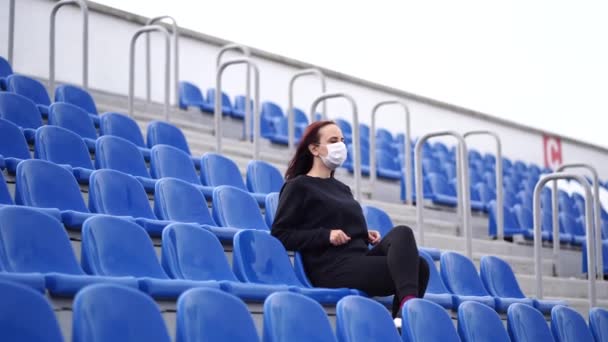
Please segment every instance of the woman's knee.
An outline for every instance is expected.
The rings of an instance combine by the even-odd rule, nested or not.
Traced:
[[[403,225],[402,225],[394,227],[391,231],[391,233],[401,236],[406,239],[414,239],[414,236],[413,231],[410,227]]]

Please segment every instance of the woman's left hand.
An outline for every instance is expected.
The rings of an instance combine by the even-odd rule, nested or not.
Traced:
[[[370,243],[375,246],[375,245],[379,243],[381,239],[381,235],[379,231],[375,230],[369,230],[368,233],[368,237],[369,243]]]

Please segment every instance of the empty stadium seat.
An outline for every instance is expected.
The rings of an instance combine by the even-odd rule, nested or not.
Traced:
[[[280,106],[273,102],[266,101],[262,103],[260,117],[260,133],[262,137],[269,139],[273,137],[276,133],[276,129],[285,116]]]
[[[246,305],[240,300],[233,296],[214,289],[200,288],[187,291],[179,297],[177,304],[176,337],[176,342],[213,341],[226,341],[259,342],[259,338],[252,318]]]
[[[234,105],[232,111],[232,115],[230,115],[234,118],[243,120],[245,118],[246,110],[246,96],[242,95],[237,95],[234,99]],[[254,104],[252,99],[250,102],[250,112],[252,116],[253,114],[254,108],[253,106]]]
[[[18,163],[22,160],[31,158],[27,142],[23,134],[17,125],[7,120],[0,118],[0,154],[7,169],[10,173],[14,174]]]
[[[128,286],[137,287],[137,282],[132,278],[101,277],[86,275],[79,265],[69,240],[68,236],[60,222],[53,217],[29,208],[16,206],[5,206],[0,209],[0,268],[7,272],[20,273],[38,273],[44,276],[46,287],[52,294],[61,296],[74,294],[83,287],[91,284],[108,282],[122,284]]]
[[[389,313],[383,306],[373,300],[358,296],[347,296],[338,302],[336,308],[336,334],[339,342],[374,341],[401,341],[400,337]]]
[[[518,204],[513,207],[513,211],[517,219],[523,234],[524,238],[529,239],[533,239],[534,235],[533,219],[533,215],[531,210],[522,206]],[[552,241],[552,223],[551,214],[543,211],[541,221],[541,234],[542,240],[547,241]],[[560,239],[566,242],[569,241],[569,237],[562,234],[560,234]]]
[[[589,313],[589,325],[596,342],[599,341],[608,341],[608,310],[601,308],[595,308],[591,309]]]
[[[206,93],[207,101],[203,105],[203,111],[211,113],[215,113],[215,98],[216,92],[214,88],[209,88]],[[221,105],[222,115],[232,115],[232,105],[229,96],[224,92],[222,92],[221,97]]]
[[[435,263],[429,254],[423,251],[419,251],[419,256],[426,261],[429,269],[429,279],[425,293],[424,299],[431,301],[447,309],[457,309],[454,299],[455,295],[449,293],[436,267]]]
[[[321,305],[307,297],[296,293],[282,292],[270,295],[266,300],[264,304],[264,324],[263,333],[265,342],[284,342],[288,341],[299,342],[312,341],[325,342],[336,341],[335,337],[326,314]],[[306,318],[306,323],[302,325],[302,318]]]
[[[81,108],[85,110],[93,121],[96,126],[100,125],[99,124],[99,118],[97,108],[94,100],[90,94],[84,89],[76,86],[68,85],[60,85],[55,89],[55,93],[54,98],[55,102],[66,102],[72,104]]]
[[[11,66],[9,62],[4,58],[0,56],[0,89],[6,89],[6,79],[9,75],[13,74],[13,71]]]
[[[377,174],[379,178],[395,180],[401,178],[402,172],[401,167],[398,161],[395,157],[395,155],[382,149],[378,150],[376,150]]]
[[[103,284],[88,287],[77,294],[74,300],[73,309],[72,337],[74,342],[94,342],[113,341],[136,342],[140,341],[161,342],[170,342],[171,340],[157,304],[148,296],[136,290],[120,286]]]
[[[27,287],[11,282],[2,280],[0,283],[0,302],[2,302],[2,309],[0,309],[0,335],[3,341],[37,342],[39,341],[58,342],[62,342],[63,338],[52,308],[47,299],[42,295]]]
[[[4,119],[12,122],[21,128],[26,139],[31,142],[34,140],[35,130],[43,124],[41,115],[34,102],[23,96],[13,93],[3,92],[5,93],[0,93],[0,119]]]
[[[212,209],[213,218],[217,224],[223,227],[232,227],[242,229],[252,229],[266,231],[270,231],[266,223],[254,198],[247,192],[235,187],[224,185],[215,188],[213,192]]]
[[[273,223],[277,208],[278,208],[279,196],[280,195],[277,191],[273,193],[269,193],[266,197],[265,208],[265,213],[264,217],[268,227],[271,228]]]
[[[360,147],[360,151],[361,153],[357,156],[360,158],[361,174],[365,176],[369,176],[370,172],[369,147],[362,144]],[[347,146],[347,157],[345,161],[342,166],[342,167],[347,169],[350,173],[354,173],[354,166],[352,158],[354,145],[349,143]]]
[[[582,245],[585,241],[586,237],[586,233],[584,225],[584,217],[576,218],[570,214],[566,212],[561,212],[559,215],[560,230],[563,229],[563,231],[571,237],[570,243],[577,245]]]
[[[545,341],[552,342],[554,339],[550,329],[543,315],[537,310],[528,305],[516,303],[509,307],[507,314],[507,329],[510,337],[513,342],[528,342]]]
[[[77,134],[82,137],[90,151],[95,151],[95,141],[97,138],[97,134],[95,126],[92,120],[86,112],[81,108],[71,104],[62,102],[52,104],[49,108],[49,113],[48,124],[63,127]]]
[[[3,205],[12,205],[15,203],[14,202],[9,192],[4,176],[2,172],[0,172],[0,206]]]
[[[190,107],[195,107],[199,109],[199,110],[203,110],[204,106],[209,106],[205,100],[201,91],[197,86],[192,83],[184,81],[179,81],[179,108],[186,110]]]
[[[150,172],[153,178],[158,179],[169,177],[176,178],[192,184],[205,195],[208,200],[212,199],[213,187],[205,186],[201,186],[201,181],[190,156],[181,150],[169,145],[158,144],[151,148],[150,155]]]
[[[503,214],[503,235],[508,237],[524,233],[520,227],[520,224],[515,213],[508,207],[504,205]],[[497,236],[497,228],[498,224],[497,215],[497,204],[495,200],[492,200],[488,206],[488,235],[493,238]]]
[[[266,162],[258,160],[253,160],[248,163],[246,177],[247,190],[252,193],[259,193],[267,195],[272,192],[280,192],[284,182],[283,177],[277,168]]]
[[[556,342],[593,342],[594,339],[589,328],[584,319],[579,313],[572,309],[564,306],[557,306],[552,309],[551,316],[551,329],[555,338]]]
[[[286,115],[283,117],[278,117],[277,119],[273,120],[274,134],[268,137],[272,143],[275,143],[284,145],[288,145],[289,133],[289,123]],[[304,131],[308,125],[308,118],[306,114],[301,110],[297,108],[293,108],[294,112],[294,143],[297,144],[302,136]]]
[[[608,274],[608,240],[602,240],[602,245],[601,243],[602,248],[601,251],[595,251],[598,256],[600,252],[601,253],[603,260],[603,262],[604,274]],[[582,273],[586,274],[588,272],[587,257],[587,246],[586,241],[584,241],[582,247]]]
[[[460,339],[449,316],[443,307],[431,302],[423,299],[412,299],[407,301],[402,309],[402,339],[406,342],[458,342]]]
[[[472,261],[460,254],[453,252],[445,252],[441,255],[440,264],[440,273],[445,285],[451,293],[455,294],[455,307],[459,307],[464,301],[476,301],[489,306],[493,309],[497,307],[494,299],[485,289]]]
[[[306,295],[322,303],[335,303],[345,296],[358,293],[358,291],[352,291],[348,289],[337,289],[309,288],[298,279],[286,251],[280,241],[266,232],[254,230],[243,230],[235,235],[234,239],[233,262],[233,269],[237,277],[242,281],[253,283],[273,285],[285,285],[297,287],[293,291]]]
[[[431,191],[433,203],[448,206],[457,206],[458,200],[455,186],[449,183],[447,179],[444,175],[437,173],[429,173],[427,176]],[[473,210],[484,210],[485,204],[478,199],[474,201],[472,197],[470,203]]]
[[[458,311],[458,331],[463,342],[481,342],[490,341],[497,342],[501,341],[506,342],[510,342],[510,339],[504,327],[500,318],[496,312],[487,306],[477,302],[468,301],[459,306]]]
[[[164,144],[176,147],[191,156],[191,153],[186,139],[182,131],[177,127],[169,123],[160,121],[151,121],[147,127],[147,143],[149,148],[159,144]],[[200,168],[200,158],[191,157],[197,169]]]
[[[150,159],[150,151],[145,144],[143,136],[136,121],[124,114],[113,112],[108,112],[103,114],[100,118],[99,134],[102,136],[107,135],[117,136],[127,140],[136,145],[147,161]]]
[[[43,84],[35,79],[20,75],[11,75],[6,79],[7,85],[7,90],[21,95],[26,97],[35,103],[42,116],[44,117],[48,115],[48,108],[51,104],[50,98]]]
[[[127,276],[136,277],[141,290],[156,298],[176,298],[187,289],[197,287],[206,287],[219,288],[219,284],[214,281],[197,281],[178,279],[170,279],[165,272],[158,261],[152,241],[144,229],[132,222],[111,216],[97,216],[84,222],[82,233],[82,266],[87,273],[104,276],[122,277]]]

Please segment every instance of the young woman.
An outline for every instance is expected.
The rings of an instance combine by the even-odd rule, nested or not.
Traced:
[[[361,290],[371,296],[382,296],[395,295],[393,305],[393,317],[397,316],[403,304],[413,297],[423,297],[429,279],[429,269],[425,261],[419,257],[416,243],[411,228],[404,226],[395,227],[383,238],[378,231],[368,229],[360,204],[354,199],[349,187],[334,178],[334,171],[346,160],[347,152],[342,132],[333,121],[319,121],[308,126],[289,165],[285,175],[286,181],[280,193],[279,202],[272,228],[272,235],[279,239],[287,249],[300,252],[309,278],[315,286],[332,288],[345,287]],[[374,246],[370,251],[368,243]]]

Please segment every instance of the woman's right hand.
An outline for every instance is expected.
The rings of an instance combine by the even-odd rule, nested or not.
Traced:
[[[337,230],[331,230],[330,233],[330,237],[329,239],[331,244],[335,246],[339,246],[345,244],[349,242],[351,238],[345,233],[341,230],[339,229],[335,229]]]

